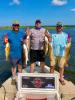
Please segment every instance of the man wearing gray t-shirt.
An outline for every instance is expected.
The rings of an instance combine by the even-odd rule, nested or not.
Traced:
[[[40,20],[36,20],[35,24],[35,28],[30,29],[27,34],[30,36],[30,64],[31,62],[30,68],[30,72],[33,73],[34,72],[35,62],[38,61],[40,62],[41,72],[44,72],[45,60],[45,54],[44,47],[45,35],[48,39],[49,41],[50,39],[50,35],[49,35],[47,30],[41,27],[41,21]]]

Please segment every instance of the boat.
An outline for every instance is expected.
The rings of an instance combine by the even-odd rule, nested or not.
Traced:
[[[1,88],[0,89],[0,100],[16,100],[18,99],[15,99],[18,91],[16,86],[15,85],[11,85],[11,77],[8,79],[3,83]],[[59,95],[61,99],[62,100],[75,100],[75,85],[70,81],[65,80],[66,84],[67,85],[61,86],[63,85],[59,84]],[[49,72],[50,68],[49,67],[45,65],[45,73],[43,73],[43,75],[50,74]],[[40,66],[37,64],[36,68],[35,66],[36,72],[35,70],[34,75],[35,73],[37,73],[35,74],[40,73]],[[25,73],[29,73],[30,67],[29,65],[25,70],[24,68],[22,74]],[[59,76],[59,73],[57,71],[53,72]],[[16,75],[17,80],[18,82],[18,78]],[[22,100],[23,99],[19,99],[17,100]],[[43,100],[45,99],[40,99]],[[25,100],[24,98],[23,100]],[[38,100],[40,100],[39,98]]]

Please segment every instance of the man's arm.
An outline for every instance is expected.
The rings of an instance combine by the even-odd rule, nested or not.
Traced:
[[[31,32],[28,26],[26,30],[27,36],[29,36],[30,38]]]
[[[52,40],[51,36],[48,31],[49,30],[45,30],[45,35],[48,39],[49,42],[53,41]]]
[[[24,41],[29,41],[31,33],[30,29],[29,28],[28,26],[25,31],[26,34],[24,35],[22,39],[22,43],[26,42]],[[27,42],[26,43],[27,45]]]
[[[68,34],[67,41],[69,43],[71,43],[71,38],[70,34]]]

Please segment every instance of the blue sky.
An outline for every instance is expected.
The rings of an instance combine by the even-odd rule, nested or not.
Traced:
[[[57,21],[61,21],[65,24],[70,25],[75,25],[75,0],[0,0],[0,26],[11,25],[11,24],[13,21],[14,20],[19,20],[20,24],[23,25],[34,25],[35,20],[38,19],[42,20],[42,24],[45,25],[55,25]]]

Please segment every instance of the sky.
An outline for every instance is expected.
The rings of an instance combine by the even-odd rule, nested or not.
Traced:
[[[43,25],[57,25],[55,24],[59,21],[63,22],[64,25],[75,25],[75,0],[0,0],[0,26],[6,26],[11,25],[14,20],[18,20],[21,26],[22,25],[26,25],[26,26],[30,25],[34,25],[36,19],[40,19],[41,20]]]

